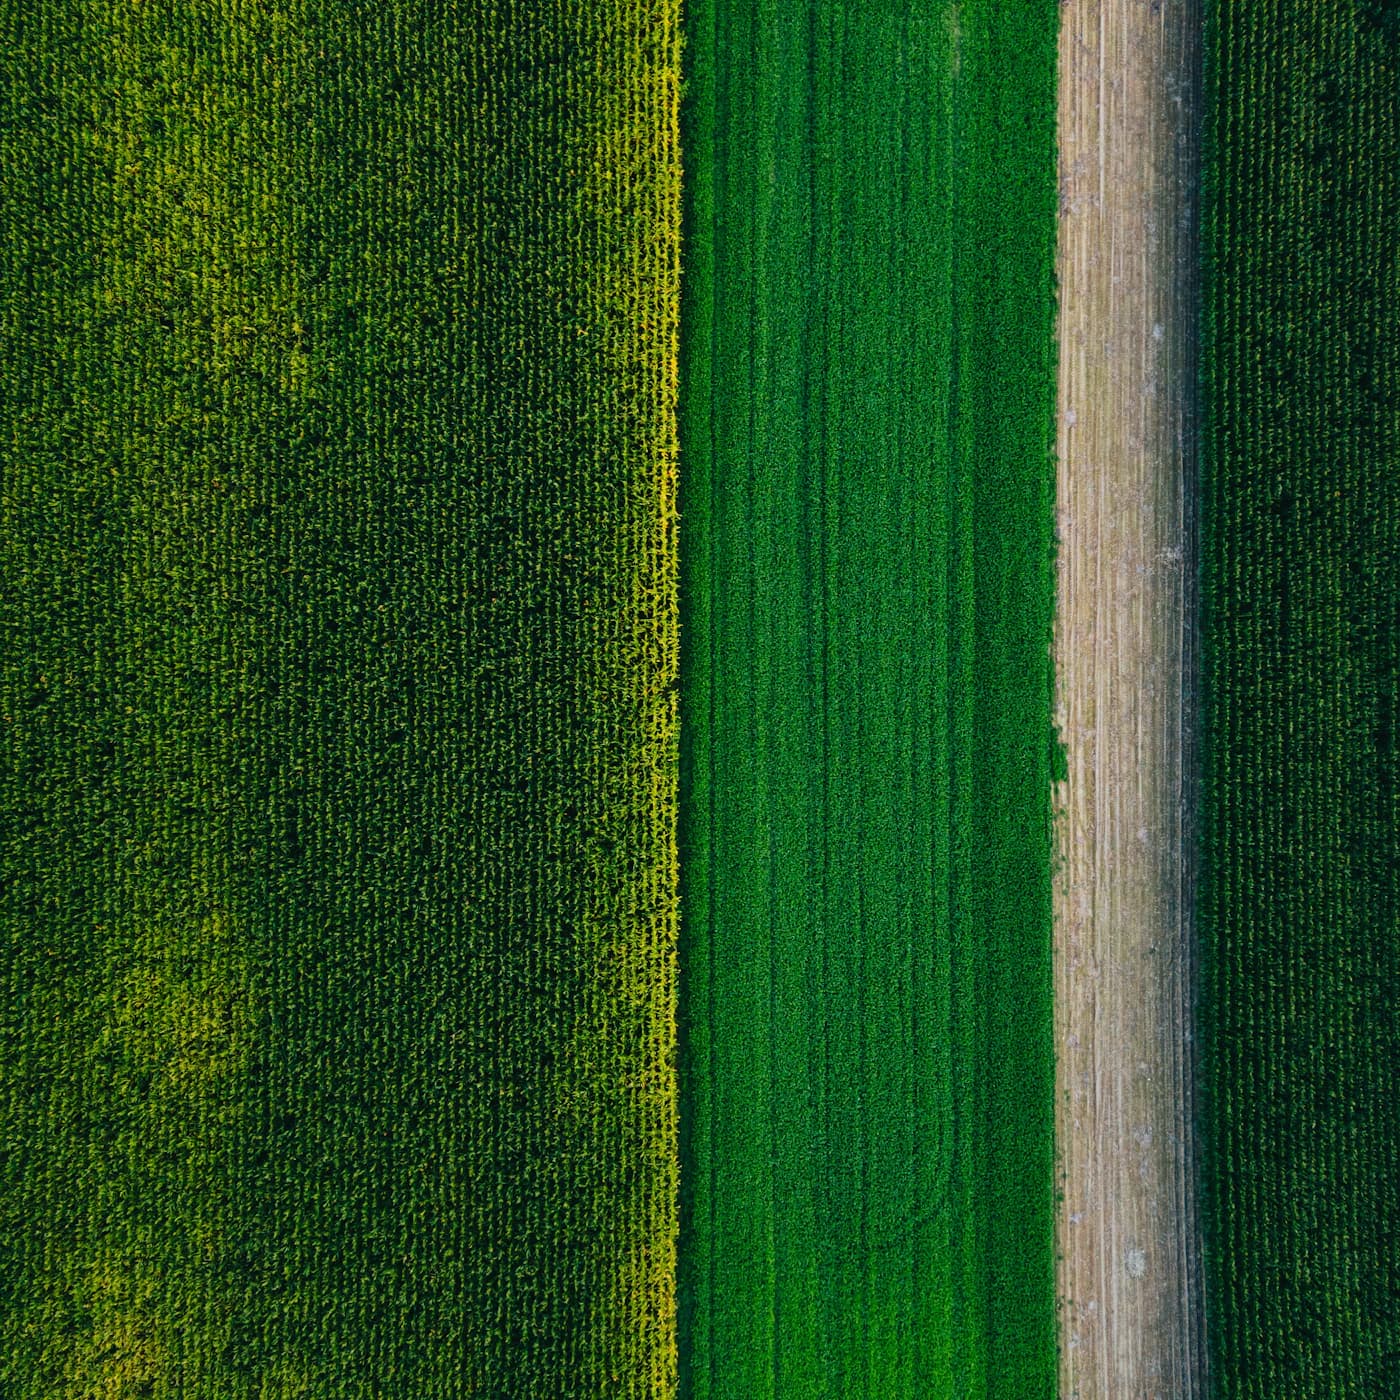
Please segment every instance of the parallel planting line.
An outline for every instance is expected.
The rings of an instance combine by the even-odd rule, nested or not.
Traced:
[[[27,1400],[110,1395],[255,1400],[672,1395],[676,1382],[676,369],[679,259],[679,11],[673,0],[551,0],[505,6],[250,0],[45,3],[4,6],[4,205],[0,361],[4,933],[0,1033],[5,1298],[0,1306],[0,1391]]]
[[[1273,0],[1255,6],[1217,0],[1207,8],[1206,410],[1203,570],[1207,737],[1203,926],[1208,1323],[1216,1393],[1225,1400],[1328,1397],[1377,1400],[1400,1393],[1400,1103],[1394,1080],[1400,1060],[1400,761],[1395,740],[1400,704],[1400,423],[1394,390],[1400,367],[1400,9],[1384,0]]]
[[[269,1017],[264,909],[253,872],[266,858],[266,752],[258,742],[268,678],[264,618],[276,585],[266,548],[267,465],[283,454],[308,393],[307,357],[298,333],[293,121],[286,94],[299,69],[300,2],[250,9],[82,2],[4,6],[5,216],[0,235],[0,462],[4,648],[0,684],[3,977],[0,1028],[0,1116],[8,1160],[0,1197],[6,1288],[0,1311],[0,1391],[21,1400],[107,1395],[293,1395],[303,1373],[300,1349],[278,1335],[251,1366],[244,1349],[251,1320],[244,1187],[265,1139],[254,1060]]]

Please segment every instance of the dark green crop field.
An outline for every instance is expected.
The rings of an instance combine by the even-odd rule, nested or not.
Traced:
[[[687,6],[686,205],[682,326],[682,1395],[727,1400],[804,1396],[1049,1398],[1055,1392],[1050,787],[1053,494],[1056,5],[695,1]]]
[[[1216,1395],[1251,1400],[1388,1400],[1400,1393],[1400,980],[1400,761],[1395,744],[1400,702],[1400,84],[1400,13],[1392,3],[1215,0],[1208,30],[1206,434],[1204,529],[1207,757],[1203,904],[1206,1083],[1208,1317]]]
[[[676,347],[679,252],[679,18],[674,0],[435,6],[412,0],[11,0],[0,7],[0,500],[3,951],[0,967],[0,1393],[15,1400],[652,1396],[675,1388]]]

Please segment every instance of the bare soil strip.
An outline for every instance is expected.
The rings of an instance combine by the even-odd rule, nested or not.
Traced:
[[[1205,1394],[1201,1252],[1193,1114],[1195,1062],[1191,1031],[1195,976],[1192,922],[1196,552],[1198,229],[1201,0],[1064,0],[1060,46],[1059,601],[1056,627],[1057,717],[1067,749],[1068,779],[1058,787],[1056,912],[1057,1138],[1063,1197],[1057,1222],[1063,1400],[1192,1400]]]

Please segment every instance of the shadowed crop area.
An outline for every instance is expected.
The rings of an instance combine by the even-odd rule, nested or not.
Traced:
[[[685,275],[682,320],[682,1067],[681,1394],[723,1400],[781,1397],[1052,1396],[1055,1386],[1050,842],[1054,352],[1053,331],[1055,5],[694,1],[687,8]]]
[[[0,257],[0,532],[4,641],[0,687],[4,988],[0,1017],[0,1391],[14,1399],[658,1396],[675,1389],[676,1087],[676,348],[679,234],[678,7],[588,0],[504,6],[310,0],[41,0],[0,6],[3,199]]]
[[[1229,1400],[1325,1397],[1378,1400],[1400,1393],[1400,959],[1400,807],[1395,729],[1400,705],[1400,413],[1400,12],[1393,3],[1215,2],[1207,31],[1206,485],[1203,501],[1207,756],[1203,928],[1207,1168],[1207,1298],[1215,1394]]]

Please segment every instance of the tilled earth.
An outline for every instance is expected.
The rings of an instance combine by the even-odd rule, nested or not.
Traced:
[[[1068,778],[1057,790],[1056,970],[1061,1393],[1065,1400],[1191,1400],[1204,1394],[1202,1282],[1193,1119],[1192,785],[1195,766],[1196,330],[1199,303],[1197,175],[1200,108],[1200,0],[1066,0],[1062,13],[1060,68],[1060,244],[1059,599],[1056,631],[1057,717],[1067,750]]]

